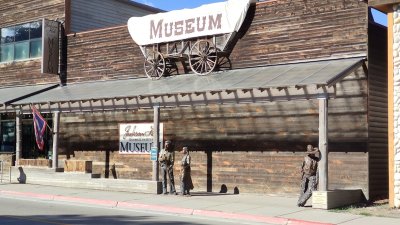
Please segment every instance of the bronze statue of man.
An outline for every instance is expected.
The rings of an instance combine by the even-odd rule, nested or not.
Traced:
[[[173,170],[175,154],[172,148],[171,140],[167,140],[165,143],[165,148],[160,151],[159,160],[161,167],[162,184],[163,190],[163,194],[168,194],[167,189],[167,184],[169,178],[170,190],[170,194],[177,194],[175,188]]]
[[[189,153],[189,151],[187,147],[183,147],[182,152],[183,150],[183,157],[181,161],[181,177],[180,175],[181,181],[181,195],[185,195],[190,196],[190,190],[194,189],[191,177],[191,157]]]
[[[306,154],[307,154],[304,158],[304,160],[301,167],[302,176],[301,181],[301,189],[300,196],[298,200],[297,204],[299,207],[303,207],[307,201],[312,195],[312,192],[317,190],[318,182],[318,164],[319,158],[315,156],[319,151],[319,149],[315,147],[315,148],[311,145],[307,145],[307,149]]]

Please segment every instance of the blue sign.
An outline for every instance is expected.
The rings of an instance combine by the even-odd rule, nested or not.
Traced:
[[[150,157],[151,161],[157,161],[158,152],[158,148],[156,147],[152,147],[150,151]]]

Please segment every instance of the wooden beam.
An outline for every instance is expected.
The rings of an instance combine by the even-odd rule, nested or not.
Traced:
[[[327,191],[328,189],[328,132],[327,134],[328,128],[328,99],[326,98],[320,98],[319,101],[319,148],[320,152],[319,171],[318,169],[319,177],[319,184],[318,191]]]
[[[55,111],[53,114],[53,143],[52,162],[52,167],[55,171],[58,167],[58,149],[59,131],[60,117],[60,113],[59,111]]]
[[[394,144],[394,79],[393,74],[394,76],[393,49],[393,29],[394,25],[393,12],[387,13],[388,23],[388,81],[388,157],[389,185],[389,206],[394,208],[394,201],[395,197],[394,188],[394,153],[395,149]]]
[[[160,149],[159,142],[160,142],[159,138],[160,128],[159,130],[160,124],[160,107],[158,104],[153,106],[154,113],[152,114],[154,115],[153,122],[154,132],[153,133],[153,146],[156,147],[157,147],[157,160],[153,161],[152,164],[153,171],[152,172],[152,180],[155,181],[159,181],[159,169],[158,156]]]
[[[19,110],[18,112],[17,110],[16,115],[16,154],[15,165],[18,166],[19,164],[19,159],[23,158],[22,157],[22,118],[21,118],[22,116]]]

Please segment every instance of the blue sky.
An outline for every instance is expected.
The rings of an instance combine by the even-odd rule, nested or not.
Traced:
[[[374,20],[378,23],[383,25],[387,27],[387,18],[386,14],[380,12],[376,10],[372,9],[372,12]]]
[[[225,0],[134,0],[137,2],[152,6],[158,8],[168,11],[177,9],[190,8],[195,8],[201,5],[206,4],[218,2],[222,2]]]
[[[204,4],[206,4],[225,1],[223,0],[134,0],[137,2],[141,3],[158,8],[168,11],[174,10],[177,9],[190,8],[194,8]],[[379,23],[383,25],[387,26],[387,23],[386,14],[380,13],[379,11],[373,10],[373,12],[374,20]]]

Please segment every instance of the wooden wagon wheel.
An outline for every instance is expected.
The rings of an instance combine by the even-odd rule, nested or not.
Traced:
[[[223,54],[223,56],[219,55],[217,62],[217,64],[215,68],[216,71],[220,71],[231,70],[232,68],[232,64],[230,60],[228,55],[224,56]]]
[[[214,44],[206,40],[199,40],[191,47],[189,55],[189,63],[191,68],[193,72],[199,75],[206,75],[212,72],[214,69],[217,63],[218,56],[217,55],[217,50]]]
[[[160,79],[163,75],[165,71],[165,60],[161,53],[160,52],[151,50],[147,55],[145,59],[144,65],[144,69],[146,74],[149,78],[153,80]]]

